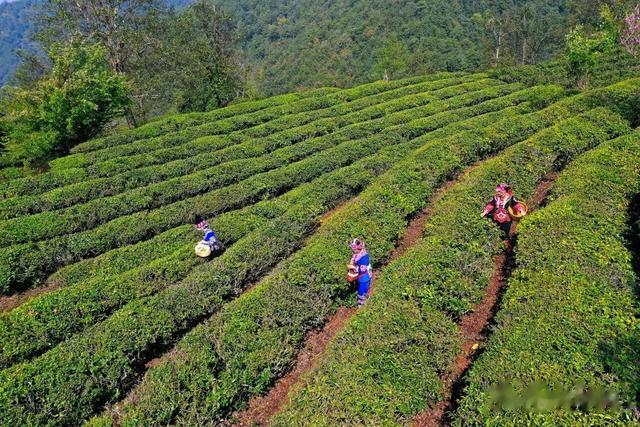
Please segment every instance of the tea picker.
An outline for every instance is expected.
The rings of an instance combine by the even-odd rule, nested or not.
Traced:
[[[502,183],[496,186],[494,196],[486,205],[480,217],[492,214],[492,219],[502,230],[504,239],[507,240],[510,238],[510,232],[513,220],[521,218],[527,214],[528,208],[526,204],[517,200],[513,195],[512,186]]]
[[[217,238],[216,234],[210,227],[206,220],[202,220],[197,222],[195,226],[197,230],[202,231],[204,235],[203,239],[196,244],[195,249],[196,255],[203,258],[209,257],[213,253],[221,249],[221,244]]]
[[[351,261],[347,266],[348,271],[347,280],[350,283],[358,283],[358,294],[357,301],[358,307],[362,307],[366,301],[369,295],[372,273],[372,269],[369,256],[366,250],[365,251],[364,241],[360,239],[353,239],[349,244],[353,254]]]

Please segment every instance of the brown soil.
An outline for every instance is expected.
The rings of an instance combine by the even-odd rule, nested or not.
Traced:
[[[270,419],[279,412],[280,408],[288,401],[288,397],[303,385],[302,377],[316,368],[319,364],[326,348],[335,338],[356,312],[357,308],[349,308],[341,307],[329,319],[323,328],[319,331],[313,331],[307,336],[303,348],[298,354],[292,370],[278,380],[265,396],[257,396],[251,399],[247,410],[237,413],[230,419],[234,420],[234,425],[243,426],[261,426],[268,425]],[[386,265],[391,261],[401,256],[416,243],[422,236],[426,221],[431,212],[431,205],[442,196],[446,190],[450,188],[455,181],[451,180],[442,185],[436,193],[431,197],[428,207],[424,209],[410,221],[397,246],[382,266]],[[374,291],[375,279],[381,270],[374,270],[370,294]]]
[[[245,411],[237,413],[231,418],[235,420],[234,425],[246,426],[261,425],[266,425],[271,418],[275,415],[286,401],[290,391],[301,384],[300,378],[303,374],[316,368],[325,349],[355,313],[357,309],[340,307],[321,331],[311,332],[307,337],[303,349],[298,355],[293,369],[283,377],[279,379],[267,395],[254,397],[249,404],[249,408]]]
[[[23,292],[8,296],[4,296],[0,297],[0,312],[8,312],[30,300],[42,294],[54,291],[60,287],[60,283],[50,283],[41,287],[29,289]]]
[[[139,398],[139,387],[134,387],[123,399],[110,405],[103,411],[102,415],[108,415],[111,419],[113,426],[120,426],[121,422],[122,412],[125,405],[135,404]],[[144,366],[149,369],[162,364],[170,360],[174,360],[183,355],[174,346],[170,351],[148,361]]]
[[[509,240],[504,251],[494,258],[494,270],[488,286],[485,291],[485,298],[460,320],[459,326],[462,339],[462,348],[449,369],[441,378],[444,386],[444,398],[434,406],[416,416],[411,425],[423,427],[429,427],[442,426],[446,424],[446,416],[454,411],[463,386],[462,378],[473,362],[482,343],[488,336],[487,327],[496,314],[500,299],[514,263],[514,244]],[[545,176],[529,200],[529,207],[532,211],[543,203],[558,174],[550,173]],[[515,225],[511,231],[511,236],[515,235]]]

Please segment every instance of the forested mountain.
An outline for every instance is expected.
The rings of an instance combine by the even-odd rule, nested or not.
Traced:
[[[27,34],[32,21],[30,19],[32,11],[31,6],[36,2],[33,0],[23,0],[21,1],[5,3],[0,2],[0,86],[6,82],[17,66],[19,62],[19,58],[16,53],[16,49],[20,49],[28,46]]]
[[[563,0],[330,0],[215,0],[232,14],[237,23],[244,51],[253,68],[253,78],[260,92],[267,94],[278,93],[298,88],[328,85],[347,86],[388,76],[394,78],[441,70],[451,71],[480,69],[490,65],[518,65],[536,63],[549,58],[563,48],[564,35],[570,26],[580,22],[588,24],[595,21],[601,3],[620,4],[620,0],[593,0],[585,1]],[[8,74],[15,67],[16,58],[10,49],[24,44],[28,4],[37,0],[23,0],[15,3],[0,5],[0,17],[3,29],[0,38],[0,56],[3,60],[0,70],[0,82],[6,81]],[[180,7],[194,0],[172,0],[169,4]]]

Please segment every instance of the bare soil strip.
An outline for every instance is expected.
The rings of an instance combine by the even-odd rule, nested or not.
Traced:
[[[35,288],[28,289],[22,292],[7,296],[0,296],[0,313],[4,312],[8,312],[30,300],[42,294],[51,292],[60,287],[60,284],[53,282],[44,286]]]
[[[444,384],[444,398],[434,406],[416,416],[413,420],[412,425],[422,427],[431,427],[447,425],[450,421],[447,417],[454,413],[466,385],[464,378],[465,374],[478,356],[478,350],[489,334],[488,328],[498,310],[501,298],[512,269],[515,264],[514,248],[515,244],[515,225],[511,231],[512,239],[506,245],[505,250],[494,258],[494,270],[484,297],[469,313],[462,317],[459,325],[462,338],[462,348],[449,369],[441,378]],[[558,173],[550,173],[545,176],[528,202],[529,208],[533,210],[541,206],[545,200],[557,177]]]

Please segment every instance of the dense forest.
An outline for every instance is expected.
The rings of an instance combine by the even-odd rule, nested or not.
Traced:
[[[564,48],[564,36],[571,27],[579,23],[591,26],[598,22],[600,6],[607,3],[615,10],[633,2],[616,0],[533,0],[418,0],[414,1],[388,0],[341,0],[323,1],[301,0],[217,0],[231,15],[237,27],[241,48],[252,66],[246,73],[259,93],[266,94],[280,93],[295,89],[329,85],[348,86],[385,77],[396,78],[435,71],[469,71],[497,65],[522,65],[536,63],[551,58]],[[27,40],[29,8],[36,0],[23,0],[0,5],[0,56],[3,60],[0,70],[0,82],[6,82],[18,59],[13,50],[24,46]],[[194,0],[171,0],[168,4],[180,9]]]
[[[0,3],[0,86],[6,82],[17,67],[20,60],[15,50],[29,47],[28,35],[31,22],[32,7],[35,2],[34,0],[23,0],[18,2]]]

